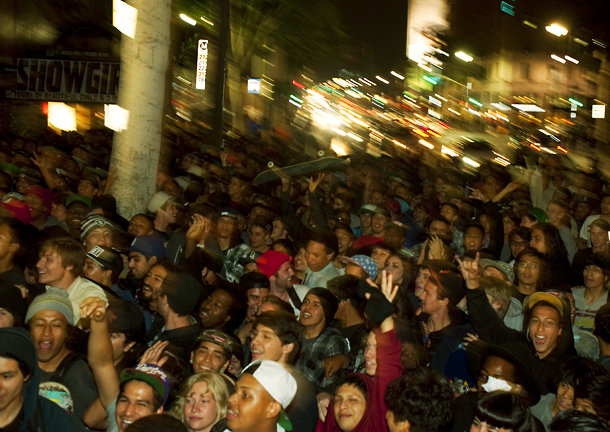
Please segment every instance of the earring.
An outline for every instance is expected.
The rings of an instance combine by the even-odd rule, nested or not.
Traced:
[[[192,364],[193,364],[193,360],[191,357],[190,362]]]

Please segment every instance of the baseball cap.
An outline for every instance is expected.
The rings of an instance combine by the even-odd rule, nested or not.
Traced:
[[[25,224],[29,223],[31,219],[31,214],[28,205],[21,199],[23,199],[22,195],[16,192],[10,192],[5,195],[2,199],[2,204],[11,214],[15,218],[19,220]]]
[[[73,202],[78,201],[82,202],[88,206],[90,208],[92,208],[92,201],[90,198],[83,195],[77,194],[70,194],[66,199],[66,206],[68,206]]]
[[[152,256],[156,256],[159,261],[165,258],[165,249],[160,239],[153,235],[146,235],[144,236],[139,236],[134,239],[129,249],[131,251],[147,254]]]
[[[168,195],[167,193],[161,191],[154,194],[149,201],[146,208],[152,213],[154,213],[161,207],[170,199],[174,200],[177,198]]]
[[[539,222],[543,223],[548,221],[548,216],[544,210],[540,208],[534,207],[536,208],[532,208],[527,212],[527,216],[528,215],[535,219]]]
[[[123,270],[124,265],[120,254],[112,249],[105,246],[95,246],[87,253],[87,257],[88,257],[97,263],[104,268],[112,270],[113,273],[118,274]]]
[[[218,217],[229,217],[235,219],[237,219],[238,215],[236,210],[230,207],[223,207],[218,213]]]
[[[514,271],[512,266],[505,262],[488,259],[479,259],[479,265],[484,269],[488,267],[492,267],[497,269],[502,272],[506,275],[511,285],[514,283],[515,276]]]
[[[375,206],[371,204],[366,204],[362,206],[361,206],[358,212],[359,215],[363,213],[368,213],[373,214],[376,207],[377,206]]]
[[[395,228],[399,230],[403,234],[407,234],[408,232],[408,227],[404,224],[402,222],[395,220],[397,221],[387,222],[384,224],[384,228]]]
[[[431,274],[430,280],[434,282],[444,290],[448,298],[456,306],[466,294],[463,280],[458,273],[458,267],[445,260],[439,259],[435,259],[433,260],[427,260],[422,263],[421,266],[428,268]]]
[[[285,410],[292,401],[297,391],[297,384],[293,376],[280,364],[270,360],[260,360],[252,363],[243,370],[242,375],[245,373],[251,374],[268,393],[278,402],[282,405],[278,425],[287,431],[292,431],[292,425],[285,411]]]
[[[52,207],[52,201],[53,197],[50,190],[37,185],[33,185],[35,186],[31,186],[26,190],[24,195],[31,194],[38,196],[42,200],[44,205],[46,209],[46,214],[49,215]]]
[[[196,346],[203,342],[210,342],[219,346],[223,348],[228,358],[230,358],[233,352],[231,341],[228,335],[220,330],[213,329],[209,329],[204,331],[198,336]]]
[[[380,214],[386,217],[391,217],[390,213],[387,209],[380,207],[375,207],[374,211],[373,209],[373,214]]]
[[[351,257],[352,258],[346,257],[342,257],[341,260],[345,263],[353,263],[359,266],[368,273],[372,280],[376,279],[378,273],[378,269],[375,263],[372,258],[366,255],[359,254]]]
[[[444,198],[445,202],[450,202],[450,200],[455,199],[462,200],[466,199],[462,191],[455,189],[445,192]]]
[[[106,318],[108,325],[108,329],[109,333],[120,333],[129,334],[132,339],[137,342],[142,342],[146,334],[145,319],[141,309],[133,302],[115,298],[109,298]]]
[[[162,405],[164,406],[168,398],[170,390],[170,381],[167,375],[159,366],[152,364],[139,364],[134,368],[129,368],[125,369],[121,372],[120,379],[120,383],[134,379],[137,379],[145,382],[152,386],[154,390],[163,397],[163,401]]]
[[[396,199],[392,198],[387,198],[384,202],[383,204],[384,208],[390,212],[391,213],[401,213],[402,209],[401,205]]]
[[[533,308],[535,305],[541,301],[549,302],[555,309],[557,309],[562,317],[564,313],[564,302],[558,297],[552,294],[545,292],[536,292],[527,296],[523,301],[523,311],[524,313],[528,310]]]
[[[256,259],[256,263],[259,270],[261,272],[270,278],[271,276],[275,275],[282,265],[286,262],[291,262],[292,258],[284,253],[272,250],[268,250]]]

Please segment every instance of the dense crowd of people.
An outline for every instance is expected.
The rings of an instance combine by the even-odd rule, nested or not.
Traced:
[[[171,140],[172,162],[158,173],[157,190],[140,214],[119,215],[113,191],[116,175],[109,170],[110,141],[105,133],[93,130],[84,135],[24,137],[5,134],[0,151],[0,421],[1,431],[259,431],[331,432],[610,431],[610,307],[608,297],[610,270],[610,183],[595,168],[594,159],[584,172],[555,154],[540,157],[527,174],[490,163],[469,174],[447,161],[413,153],[406,159],[354,155],[291,177],[276,168],[273,181],[252,184],[270,160],[280,167],[302,160],[272,138],[266,147],[236,140],[222,150],[180,137]]]

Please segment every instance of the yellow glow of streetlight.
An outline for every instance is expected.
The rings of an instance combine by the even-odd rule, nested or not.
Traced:
[[[193,26],[196,24],[196,20],[195,20],[184,14],[181,14],[179,15],[182,20]]]
[[[557,24],[553,24],[544,28],[550,33],[553,34],[558,37],[567,35],[568,34],[568,30],[561,26]]]
[[[455,53],[455,56],[462,60],[466,62],[469,62],[473,60],[473,57],[461,51]]]

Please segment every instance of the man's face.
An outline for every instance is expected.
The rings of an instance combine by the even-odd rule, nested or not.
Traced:
[[[552,224],[555,224],[559,222],[565,215],[565,211],[559,206],[555,204],[551,203],[547,206],[546,212],[548,216],[548,222]]]
[[[482,249],[484,238],[482,231],[476,227],[470,227],[465,232],[463,241],[464,247],[466,251],[479,251]]]
[[[95,188],[94,184],[89,180],[81,179],[77,187],[77,192],[78,194],[86,196],[90,198],[94,198],[96,193],[97,193],[97,188]]]
[[[440,215],[446,218],[450,223],[454,222],[457,218],[458,216],[454,209],[451,206],[447,205],[443,205],[440,210]]]
[[[198,347],[191,353],[191,357],[194,373],[207,372],[219,373],[224,372],[228,366],[230,361],[225,350],[221,346],[211,342],[206,341],[200,343]]]
[[[128,226],[127,232],[135,236],[148,235],[152,234],[153,228],[153,223],[149,219],[144,216],[140,215],[135,215],[131,220]]]
[[[429,228],[429,232],[430,236],[435,235],[443,237],[446,235],[448,228],[447,224],[441,221],[435,220],[430,224]]]
[[[140,291],[140,297],[147,301],[153,301],[158,299],[161,292],[161,287],[164,280],[167,275],[167,270],[162,266],[153,266],[149,271],[146,276],[142,287]]]
[[[234,177],[232,177],[227,187],[227,192],[228,194],[233,196],[238,194],[242,192],[245,187],[245,186],[238,178]]]
[[[400,249],[402,247],[405,240],[406,236],[400,229],[391,227],[386,229],[384,235],[384,241],[388,244],[396,249]]]
[[[91,251],[95,246],[101,246],[112,247],[113,241],[113,233],[111,229],[107,227],[99,227],[101,228],[96,228],[90,231],[84,241],[85,247],[87,252]]]
[[[216,289],[201,305],[199,311],[202,327],[206,329],[213,328],[222,328],[225,322],[229,321],[230,317],[230,311],[232,303],[232,298],[228,293],[221,289]]]
[[[138,280],[143,279],[147,274],[154,263],[153,257],[149,260],[141,253],[133,251],[129,251],[129,268],[134,278]]]
[[[67,268],[63,266],[62,259],[60,255],[53,249],[48,249],[43,252],[41,257],[36,265],[39,274],[38,281],[40,284],[51,285],[63,279],[72,268],[72,266]]]
[[[440,300],[438,298],[438,288],[432,283],[428,280],[420,296],[419,295],[421,311],[430,314],[434,313],[447,306],[448,299]]]
[[[333,400],[333,413],[339,429],[346,432],[351,431],[356,427],[363,417],[366,407],[366,399],[360,390],[356,386],[349,384],[344,384],[335,390]]]
[[[424,220],[426,219],[427,215],[426,211],[420,206],[419,206],[414,209],[414,220],[420,224],[421,225],[423,225]]]
[[[385,228],[384,229],[385,224],[388,220],[385,215],[379,214],[374,214],[372,217],[372,223],[371,227],[373,233],[378,235],[383,233]]]
[[[583,276],[586,288],[595,288],[603,286],[607,283],[608,279],[604,274],[601,268],[595,265],[589,265],[584,268],[583,272]]]
[[[176,220],[177,210],[175,201],[170,199],[167,203],[167,206],[165,210],[159,209],[158,211],[162,216],[165,222],[169,224],[174,223]]]
[[[575,398],[575,391],[574,387],[569,384],[565,382],[560,382],[557,388],[557,406],[560,412],[565,410],[574,408]]]
[[[142,381],[132,380],[126,383],[124,390],[117,399],[115,417],[120,432],[122,432],[132,423],[139,419],[150,415],[163,413],[162,407],[155,412],[154,407],[154,396],[152,386]]]
[[[35,346],[38,356],[39,362],[49,362],[59,355],[66,352],[65,341],[68,333],[67,328],[68,324],[67,320],[63,314],[59,312],[50,310],[43,310],[36,313],[32,318],[30,324],[30,336]]]
[[[274,220],[272,224],[272,230],[271,237],[275,240],[281,239],[286,237],[286,233],[287,233],[281,220]]]
[[[266,210],[258,205],[253,207],[248,215],[249,221],[252,222],[258,217],[264,217],[266,214]]]
[[[309,269],[313,272],[318,272],[325,268],[332,260],[334,256],[334,253],[327,253],[324,244],[312,241],[309,241],[307,245],[306,252],[306,258]]]
[[[90,208],[84,203],[80,201],[77,201],[70,203],[66,210],[66,218],[65,222],[71,230],[80,231],[81,224],[85,219],[87,215],[90,211]]]
[[[337,237],[339,246],[339,255],[344,255],[347,250],[353,243],[353,235],[346,231],[342,229],[336,229],[334,232]]]
[[[275,278],[275,282],[278,287],[282,289],[287,289],[292,287],[293,283],[292,279],[294,275],[294,271],[291,264],[288,260],[279,269],[274,276]]]
[[[99,284],[103,284],[104,280],[103,269],[100,265],[92,259],[86,256],[83,268],[84,276],[89,279]]]
[[[247,316],[252,322],[257,315],[259,309],[263,302],[263,298],[269,294],[270,290],[267,288],[251,288],[247,290],[247,305],[248,307]]]
[[[536,306],[533,310],[528,326],[529,330],[529,336],[532,343],[540,358],[544,358],[550,354],[555,348],[562,332],[561,325],[561,317],[559,313],[555,308],[547,306]]]
[[[230,217],[224,216],[218,219],[217,226],[217,232],[220,238],[230,238],[235,228],[236,223],[235,219]]]
[[[601,214],[606,216],[609,215],[610,215],[610,197],[604,197],[601,202],[600,211],[601,209]]]
[[[251,226],[249,233],[250,244],[252,248],[259,248],[263,246],[266,242],[269,236],[268,232],[262,228],[258,226]]]
[[[360,215],[361,226],[364,228],[367,228],[371,226],[372,214],[370,213],[366,212],[361,214]]]
[[[601,248],[605,246],[609,239],[608,232],[595,225],[590,225],[590,234],[591,244],[596,248]]]
[[[589,215],[591,211],[591,207],[589,203],[583,202],[577,205],[575,213],[575,217],[576,219],[581,221],[587,218]]]
[[[15,414],[18,414],[18,412],[21,407],[17,405],[27,377],[24,377],[19,367],[18,361],[11,359],[0,357],[0,375],[2,378],[2,382],[0,390],[0,412],[4,413],[9,412],[11,407],[15,408]]]
[[[489,356],[485,360],[477,377],[477,390],[480,392],[485,392],[485,390],[482,386],[488,382],[488,378],[491,377],[505,381],[514,384],[515,378],[515,368],[512,364],[501,358],[493,356]]]
[[[31,215],[31,219],[34,220],[46,214],[44,203],[42,199],[36,195],[32,193],[27,193],[24,197],[24,202],[28,205]]]
[[[429,269],[424,267],[420,267],[416,277],[415,284],[415,295],[419,297],[419,296],[423,291],[426,284],[431,274]]]
[[[236,432],[251,430],[255,430],[257,425],[266,419],[266,415],[270,403],[277,403],[250,373],[244,373],[235,384],[235,391],[228,400],[227,419],[227,426],[231,431]]]
[[[259,324],[258,323],[253,331],[253,337],[250,344],[252,357],[252,361],[261,360],[270,360],[278,362],[281,358],[284,352],[290,352],[290,347],[283,347],[280,339],[271,328]]]
[[[182,157],[181,161],[180,159],[179,167],[180,169],[185,171],[189,169],[189,168],[193,162],[192,156],[186,155]]]
[[[301,307],[300,322],[304,327],[313,327],[321,325],[325,321],[325,317],[323,308],[320,299],[316,296],[312,294],[307,294],[305,298]]]
[[[10,229],[7,225],[0,225],[0,259],[6,258],[5,257],[10,254],[14,254],[19,248],[19,246],[17,243],[13,243],[12,241]]]
[[[386,249],[378,247],[375,247],[371,255],[371,259],[374,261],[377,266],[378,270],[380,271],[385,267],[387,259],[388,259],[390,255],[390,251]]]
[[[540,275],[541,265],[540,260],[538,257],[530,255],[522,256],[518,263],[517,268],[517,275],[518,281],[526,285],[532,285],[537,283]]]

